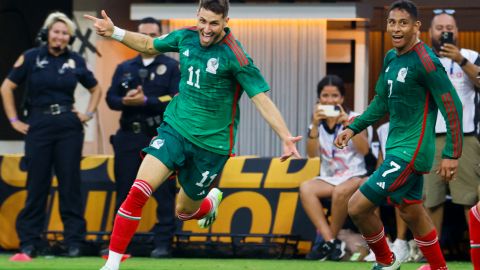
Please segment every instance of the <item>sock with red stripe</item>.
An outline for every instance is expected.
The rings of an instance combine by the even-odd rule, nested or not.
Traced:
[[[469,213],[469,223],[470,245],[470,250],[471,260],[475,270],[480,270],[480,212],[475,204],[470,210]]]
[[[116,216],[113,229],[110,240],[110,244],[109,248],[110,250],[120,254],[124,254],[129,243],[136,231],[141,218],[142,207],[145,205],[152,193],[152,187],[145,181],[137,179],[132,186],[127,197],[119,209]]]
[[[384,228],[382,227],[381,231],[378,233],[369,236],[363,235],[363,236],[371,250],[374,252],[376,259],[377,262],[382,264],[385,265],[389,265],[393,263],[394,257],[393,253],[390,249],[387,242],[384,231]]]
[[[422,252],[428,263],[429,263],[432,270],[447,270],[446,262],[443,256],[438,240],[437,233],[434,228],[432,231],[424,236],[416,236],[414,237],[418,247]]]
[[[199,208],[195,213],[191,214],[182,213],[178,213],[178,218],[183,221],[194,219],[198,219],[197,220],[201,219],[210,212],[213,207],[213,203],[210,198],[206,197],[205,197],[202,202]]]

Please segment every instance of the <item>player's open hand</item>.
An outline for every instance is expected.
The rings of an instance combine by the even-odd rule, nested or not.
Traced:
[[[291,157],[299,158],[301,157],[296,147],[296,143],[302,139],[302,136],[297,136],[295,137],[289,137],[288,140],[284,141],[283,144],[284,144],[283,149],[283,153],[281,157],[280,156],[280,161],[283,162]]]
[[[84,17],[85,18],[92,21],[97,34],[104,37],[111,37],[113,33],[114,27],[114,25],[111,19],[109,18],[104,10],[101,11],[102,18],[97,18],[93,16],[85,14]]]
[[[354,135],[354,131],[348,128],[344,130],[335,138],[334,143],[334,144],[337,148],[342,149],[347,146],[349,141]]]

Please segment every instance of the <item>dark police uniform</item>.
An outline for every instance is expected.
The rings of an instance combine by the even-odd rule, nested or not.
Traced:
[[[41,46],[27,51],[19,59],[8,76],[11,81],[17,84],[26,83],[26,107],[29,113],[26,122],[30,125],[25,140],[25,158],[27,166],[27,197],[25,207],[20,213],[16,222],[17,231],[19,236],[21,249],[34,247],[38,248],[43,245],[40,236],[49,224],[46,219],[46,206],[51,184],[53,172],[57,177],[60,206],[60,213],[64,226],[64,240],[66,245],[70,247],[78,247],[84,239],[86,230],[86,223],[83,216],[84,207],[81,190],[80,166],[84,136],[83,126],[76,113],[72,112],[74,100],[74,91],[79,81],[87,90],[97,85],[97,81],[87,68],[84,59],[78,54],[69,50],[58,56],[50,55],[46,46]]]
[[[115,135],[110,138],[113,146],[115,155],[114,160],[114,169],[117,195],[115,211],[125,199],[135,178],[141,162],[140,150],[148,145],[152,137],[156,135],[156,129],[162,121],[165,108],[173,96],[178,92],[180,73],[177,61],[164,55],[159,55],[155,57],[153,62],[147,66],[143,65],[142,57],[139,55],[134,58],[121,63],[117,68],[113,77],[111,86],[108,91],[106,99],[110,109],[122,111],[120,122],[120,128]],[[175,218],[174,211],[176,187],[175,179],[168,179],[153,194],[158,203],[157,212],[158,222],[153,229],[155,234],[155,247],[163,246],[169,249],[175,229]],[[122,99],[130,89],[136,89],[138,85],[142,85],[144,93],[147,98],[146,104],[142,106],[126,106],[122,104]]]

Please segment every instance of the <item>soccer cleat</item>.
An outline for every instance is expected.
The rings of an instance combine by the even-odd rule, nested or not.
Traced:
[[[372,262],[376,261],[376,257],[373,251],[371,249],[368,255],[364,257],[363,261],[368,262]]]
[[[406,240],[396,239],[392,245],[391,249],[393,253],[395,253],[396,258],[402,263],[407,261],[409,257],[409,248],[408,244]]]
[[[396,259],[395,254],[394,255],[394,260],[390,265],[386,266],[384,266],[377,263],[379,262],[375,262],[371,270],[399,270],[401,265],[401,263],[400,261]]]
[[[214,188],[212,189],[211,189],[207,196],[211,201],[213,205],[212,208],[209,213],[208,213],[201,219],[197,221],[198,225],[202,228],[207,228],[211,226],[214,222],[216,219],[218,212],[218,208],[223,196],[223,194],[218,188]]]

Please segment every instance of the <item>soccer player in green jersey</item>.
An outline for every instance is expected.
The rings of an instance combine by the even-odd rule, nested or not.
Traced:
[[[395,1],[388,10],[387,31],[391,37],[394,48],[387,53],[375,90],[376,95],[365,112],[354,120],[335,140],[335,145],[340,148],[344,147],[353,136],[389,113],[390,117],[390,125],[386,148],[386,156],[382,164],[351,198],[348,205],[349,214],[377,257],[373,269],[395,270],[400,268],[400,263],[389,248],[384,233],[383,225],[379,217],[374,214],[375,208],[385,202],[393,203],[399,207],[402,219],[406,222],[413,233],[416,242],[430,265],[431,269],[448,269],[439,245],[436,231],[422,204],[423,174],[429,172],[433,162],[435,147],[435,126],[438,108],[447,123],[446,144],[442,153],[443,159],[437,172],[447,181],[452,180],[458,164],[457,160],[462,154],[462,105],[442,65],[431,49],[418,39],[417,35],[421,24],[417,19],[417,8],[410,0]]]
[[[228,0],[200,0],[197,16],[197,26],[174,31],[167,35],[157,38],[123,30],[115,26],[104,10],[101,12],[102,18],[96,18],[88,15],[84,17],[93,21],[97,34],[115,39],[131,48],[143,53],[154,54],[165,52],[178,52],[180,57],[181,78],[179,88],[179,94],[172,99],[165,111],[164,121],[157,130],[158,134],[144,150],[146,154],[129,194],[117,213],[109,247],[109,257],[103,269],[117,270],[121,259],[139,223],[142,208],[152,193],[173,171],[177,171],[181,188],[177,197],[176,214],[180,220],[197,219],[200,227],[209,227],[216,218],[218,206],[222,198],[222,192],[216,188],[210,189],[212,182],[221,171],[228,158],[233,152],[236,131],[239,120],[239,100],[244,90],[262,115],[282,140],[283,144],[282,162],[291,156],[300,157],[295,145],[302,136],[292,137],[280,113],[269,97],[264,93],[270,89],[259,70],[227,27],[229,5]]]

